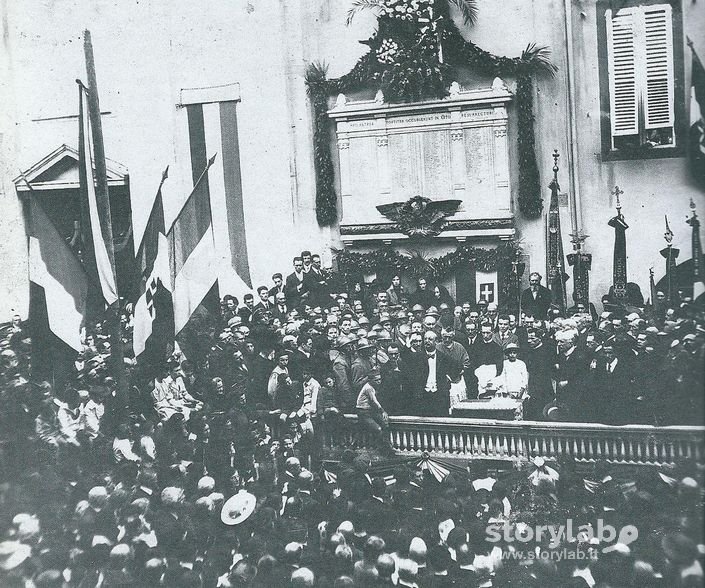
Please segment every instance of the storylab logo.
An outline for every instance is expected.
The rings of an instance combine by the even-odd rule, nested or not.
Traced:
[[[522,523],[518,523],[514,525],[501,522],[488,524],[486,528],[486,541],[493,543],[497,543],[501,541],[508,543],[527,543],[531,542],[542,543],[548,540],[548,548],[555,549],[566,543],[572,543],[576,541],[595,544],[595,540],[602,545],[614,543],[628,545],[637,540],[639,535],[638,530],[634,525],[627,525],[618,529],[598,518],[596,527],[590,524],[574,525],[573,519],[567,519],[566,524],[556,525],[538,525],[533,527]]]

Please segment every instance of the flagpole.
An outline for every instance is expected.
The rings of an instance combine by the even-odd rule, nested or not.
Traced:
[[[104,144],[96,73],[91,35],[89,30],[84,30],[84,51],[88,84],[87,95],[88,111],[92,134],[96,181],[96,200],[99,216],[103,218],[105,222],[100,224],[112,270],[115,274],[115,266],[113,237]],[[123,354],[119,294],[117,290],[117,279],[115,284],[118,301],[106,309],[107,326],[111,345],[111,356],[113,371],[117,387],[117,391],[120,401],[126,408],[128,395]]]

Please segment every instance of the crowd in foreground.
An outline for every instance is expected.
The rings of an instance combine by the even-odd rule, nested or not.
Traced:
[[[693,586],[703,584],[702,472],[693,462],[662,470],[623,471],[600,464],[582,470],[575,463],[546,464],[539,460],[511,473],[489,472],[475,461],[465,469],[394,457],[385,432],[389,414],[446,415],[458,399],[506,395],[524,399],[525,417],[610,422],[684,423],[701,421],[702,316],[687,299],[676,306],[593,316],[577,307],[571,317],[555,315],[543,297],[538,275],[524,294],[521,324],[493,304],[457,305],[443,288],[420,280],[417,292],[407,295],[397,278],[377,292],[358,282],[345,292],[335,292],[319,260],[305,252],[286,281],[279,275],[240,306],[233,296],[224,297],[219,319],[173,350],[158,370],[129,358],[129,306],[124,314],[127,384],[121,390],[111,363],[111,345],[101,323],[92,328],[66,382],[59,388],[33,378],[28,335],[18,319],[7,328],[2,343],[0,458],[0,585],[29,587],[226,586]],[[321,430],[342,425],[342,414],[357,412],[359,426],[378,434],[377,452],[348,449],[334,456],[321,453]],[[569,518],[576,532],[554,543],[548,533],[541,540],[521,541],[537,525],[566,525]],[[639,535],[602,539],[578,528],[634,525]]]

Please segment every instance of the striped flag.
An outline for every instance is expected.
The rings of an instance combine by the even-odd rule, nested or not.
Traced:
[[[186,111],[188,122],[189,150],[192,178],[195,183],[206,162],[206,154],[218,153],[203,188],[208,191],[213,212],[213,228],[215,242],[222,266],[221,279],[227,275],[228,279],[227,287],[234,287],[236,291],[248,292],[252,288],[250,273],[244,214],[237,121],[237,101],[239,97],[239,87],[235,84],[195,90],[181,90],[181,103]]]
[[[171,227],[167,235],[170,256],[175,335],[181,331],[218,278],[219,264],[215,246],[212,223],[208,178],[208,171],[215,161],[216,154],[206,161],[205,154],[205,144],[192,141],[192,170],[203,162],[200,174],[194,177],[194,186],[192,191]],[[189,127],[192,121],[189,117]]]
[[[174,338],[174,318],[173,313],[171,268],[169,258],[169,243],[166,237],[162,196],[162,187],[168,176],[168,166],[163,173],[157,194],[137,254],[137,260],[141,272],[140,295],[135,305],[134,316],[133,349],[136,358],[149,349],[147,361],[156,364],[164,357]]]
[[[84,235],[86,246],[87,261],[92,273],[96,273],[103,299],[107,305],[111,305],[118,300],[116,281],[114,269],[108,250],[105,237],[107,219],[103,218],[98,209],[94,171],[92,155],[91,132],[88,101],[86,88],[79,84],[79,175],[82,204],[82,215]]]
[[[29,280],[43,289],[49,328],[56,336],[76,351],[83,350],[80,335],[86,313],[86,303],[88,288],[88,280],[81,264],[44,211],[36,196],[32,195],[30,200],[31,232],[29,239]]]
[[[690,145],[690,163],[693,176],[701,187],[705,189],[705,123],[704,119],[705,113],[705,70],[692,45],[689,40],[692,52],[692,71],[690,105],[690,131],[689,135]]]

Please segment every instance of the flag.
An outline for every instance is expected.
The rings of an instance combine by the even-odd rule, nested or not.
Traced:
[[[475,301],[484,300],[488,303],[494,302],[498,302],[497,297],[498,285],[496,272],[484,272],[479,270],[475,272],[475,289],[476,287],[475,297]]]
[[[208,171],[215,161],[216,155],[207,160],[202,131],[202,116],[194,115],[188,111],[191,164],[194,186],[192,191],[171,227],[167,235],[170,258],[175,335],[179,333],[216,281],[219,273],[219,257],[216,252],[213,232],[208,175]]]
[[[252,289],[250,273],[244,213],[239,148],[236,103],[235,96],[226,88],[219,88],[224,92],[214,96],[210,92],[182,90],[181,101],[185,108],[188,120],[189,147],[193,179],[194,183],[204,167],[207,153],[219,153],[218,158],[214,162],[208,176],[207,183],[213,214],[213,229],[216,246],[222,266],[221,279],[225,278],[227,287],[233,287],[235,292],[246,292]]]
[[[692,228],[692,253],[693,275],[693,300],[695,300],[705,292],[705,269],[703,266],[703,257],[699,231],[700,227],[700,222],[695,211],[695,203],[691,200],[690,206],[692,211],[692,217],[686,221]]]
[[[108,250],[105,237],[107,219],[103,218],[98,208],[95,179],[92,159],[91,132],[87,91],[83,85],[79,84],[79,174],[82,203],[82,218],[84,226],[84,237],[86,244],[87,259],[91,272],[96,272],[102,295],[107,305],[111,305],[118,300],[114,268]]]
[[[133,350],[136,358],[149,349],[149,358],[152,363],[158,363],[164,356],[174,337],[174,322],[172,296],[171,268],[169,258],[169,243],[166,236],[162,196],[162,187],[168,176],[168,166],[163,173],[157,194],[137,254],[137,261],[139,265],[141,278],[140,295],[135,305],[134,315]]]
[[[691,42],[689,41],[692,53],[692,70],[691,83],[689,144],[691,171],[698,184],[705,189],[705,123],[703,118],[705,114],[705,70],[700,60],[694,50]]]
[[[86,303],[88,288],[88,280],[81,264],[59,233],[33,194],[30,198],[31,234],[29,238],[29,271],[30,281],[43,289],[49,328],[56,336],[76,351],[83,350],[80,335],[86,313]]]
[[[547,218],[547,285],[552,295],[553,303],[559,307],[564,314],[567,306],[566,282],[569,276],[564,272],[565,264],[560,219],[560,213],[558,199],[560,188],[557,174],[559,169],[558,164],[559,153],[555,150],[553,154],[554,162],[553,170],[554,175],[549,185],[551,192],[550,206]]]

